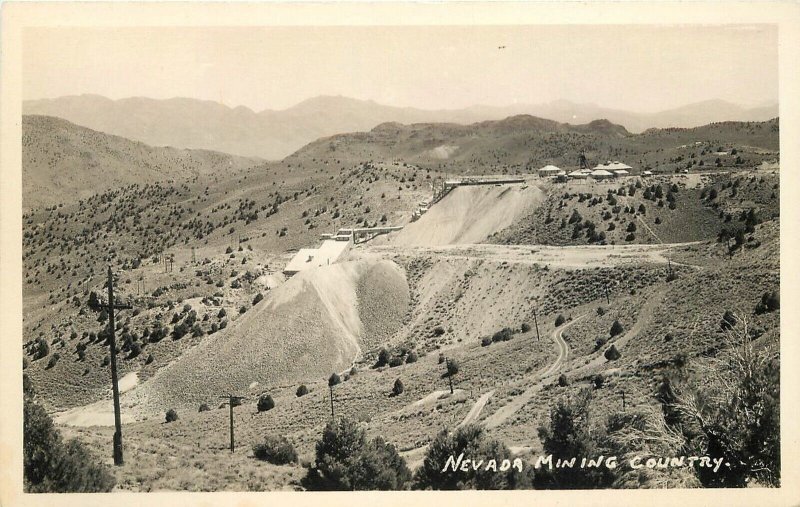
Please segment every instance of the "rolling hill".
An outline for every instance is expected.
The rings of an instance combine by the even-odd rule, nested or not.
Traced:
[[[437,170],[462,174],[517,173],[531,172],[548,163],[565,168],[577,167],[579,153],[585,153],[590,164],[613,159],[621,160],[640,170],[648,166],[670,172],[685,167],[687,161],[696,163],[704,156],[707,163],[714,163],[719,147],[732,151],[720,161],[725,165],[733,164],[732,147],[737,148],[743,163],[758,165],[764,160],[777,158],[779,147],[779,121],[775,119],[765,122],[722,122],[689,129],[676,128],[648,130],[639,134],[632,134],[623,127],[604,120],[596,120],[579,126],[525,115],[519,115],[496,121],[486,121],[468,125],[427,123],[406,125],[395,123],[381,124],[369,131],[336,135],[313,142],[288,157],[286,161],[307,162],[332,158],[336,160],[398,160]]]
[[[160,148],[79,126],[59,118],[25,115],[22,120],[23,207],[27,209],[84,199],[102,191],[131,184],[145,184],[170,180],[181,181],[219,171],[238,169],[255,165],[257,160],[204,150],[187,150],[168,147]]]

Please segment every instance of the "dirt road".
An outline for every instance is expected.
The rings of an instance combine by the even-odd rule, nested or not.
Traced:
[[[533,397],[537,393],[542,389],[548,377],[557,373],[566,361],[569,355],[569,346],[563,338],[563,332],[568,328],[586,316],[586,313],[554,330],[552,334],[553,339],[558,346],[559,354],[555,361],[542,372],[535,374],[537,381],[527,389],[520,395],[516,397],[509,403],[500,408],[485,420],[484,426],[489,429],[497,427],[504,423],[508,418],[514,414],[529,402]]]
[[[461,421],[457,427],[460,427],[476,421],[480,415],[481,412],[485,406],[489,398],[494,394],[494,389],[482,395],[478,400],[477,400],[472,408],[462,421]]]
[[[489,244],[433,246],[367,245],[357,247],[350,251],[351,258],[378,256],[392,258],[397,255],[422,256],[434,256],[440,259],[481,260],[493,262],[506,262],[510,264],[546,265],[552,268],[570,269],[600,267],[611,267],[634,263],[643,263],[666,264],[668,260],[666,254],[672,249],[682,247],[696,243],[658,244],[657,245],[573,246],[562,247],[538,245],[501,245]]]

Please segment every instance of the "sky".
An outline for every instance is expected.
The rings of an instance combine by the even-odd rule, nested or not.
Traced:
[[[653,112],[711,99],[720,99],[750,107],[778,101],[778,57],[777,28],[771,25],[659,26],[627,25],[526,26],[330,27],[66,28],[26,28],[23,39],[23,98],[34,99],[91,93],[115,99],[130,97],[170,98],[185,97],[216,101],[232,107],[243,105],[256,111],[285,109],[318,95],[339,95],[391,105],[435,109],[453,109],[477,105],[536,104],[564,100],[638,112]]]

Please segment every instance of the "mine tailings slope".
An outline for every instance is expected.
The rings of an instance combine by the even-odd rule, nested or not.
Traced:
[[[230,392],[245,395],[255,395],[271,386],[288,385],[324,380],[333,372],[344,372],[362,351],[385,339],[398,329],[409,304],[409,289],[403,272],[394,262],[383,260],[359,260],[325,266],[299,273],[267,295],[263,301],[251,309],[226,329],[208,337],[200,344],[123,398],[124,405],[137,408],[143,415],[161,412],[170,407],[191,407],[195,409],[202,403],[214,404],[219,402],[218,397]]]
[[[489,185],[459,186],[454,189],[418,220],[405,227],[390,243],[405,246],[433,246],[455,244],[467,244],[484,242],[488,236],[509,226],[526,214],[530,212],[544,200],[544,194],[537,186],[514,185]]]

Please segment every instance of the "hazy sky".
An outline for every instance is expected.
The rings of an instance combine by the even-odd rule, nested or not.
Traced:
[[[778,101],[777,28],[770,26],[572,26],[430,27],[132,28],[29,28],[25,30],[23,92],[25,100],[93,92],[114,99],[135,96],[158,98],[185,97],[214,100],[230,106],[243,105],[255,110],[283,109],[317,95],[342,95],[392,105],[434,109],[484,105],[535,104],[561,99],[635,111],[656,111],[708,99],[722,99],[748,106]]]

